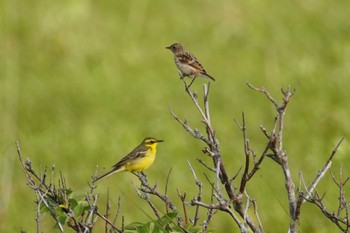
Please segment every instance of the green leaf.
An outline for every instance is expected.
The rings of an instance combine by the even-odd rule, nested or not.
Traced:
[[[63,225],[66,224],[66,223],[68,219],[68,218],[67,214],[62,211],[58,211],[57,214],[57,218],[59,222]]]
[[[159,228],[157,223],[156,225],[155,222],[149,222],[149,223],[145,225],[145,229],[146,231],[144,232],[148,232],[150,233],[150,232],[154,233],[158,233],[159,232]]]
[[[89,206],[87,202],[85,201],[81,201],[77,202],[77,205],[73,208],[72,209],[76,217],[79,217],[77,218],[81,217],[84,212],[85,211],[89,209]]]
[[[145,224],[138,222],[133,222],[125,226],[125,230],[137,230],[138,228],[143,226]]]
[[[41,205],[40,209],[40,213],[43,214],[48,212],[51,210],[44,204],[42,205]]]
[[[72,192],[69,196],[69,198],[73,198],[77,200],[85,200],[85,192],[79,191],[76,191]]]
[[[67,196],[70,196],[73,192],[73,190],[69,188],[65,189],[65,192]]]
[[[78,203],[81,207],[82,206],[83,211],[85,211],[89,210],[90,207],[87,201],[83,200],[84,201],[78,201]]]
[[[82,215],[83,211],[83,206],[81,205],[77,205],[73,210],[74,213],[77,218],[78,216],[78,218]]]
[[[198,233],[202,232],[202,227],[200,226],[193,226],[186,228],[192,233]],[[209,232],[211,231],[206,231]]]
[[[158,223],[163,227],[171,223],[172,223],[172,221],[176,218],[177,214],[176,212],[170,212],[166,214],[159,220],[158,219]]]
[[[71,209],[74,209],[77,205],[78,207],[78,201],[74,199],[69,199],[69,204]]]
[[[124,227],[127,233],[133,232],[142,233],[157,233],[174,232],[169,225],[170,224],[174,222],[172,221],[176,218],[177,214],[176,212],[171,212],[166,214],[158,220],[154,220],[144,224],[145,223],[135,222],[131,223]]]

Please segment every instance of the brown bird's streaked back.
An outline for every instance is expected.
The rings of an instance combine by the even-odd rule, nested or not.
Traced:
[[[195,56],[189,52],[185,51],[184,46],[180,43],[175,43],[165,48],[172,51],[174,55],[174,60],[179,72],[181,79],[185,77],[188,77],[193,79],[190,85],[192,84],[192,83],[196,77],[204,76],[209,78],[215,81],[215,80],[212,76],[208,74],[204,68]]]

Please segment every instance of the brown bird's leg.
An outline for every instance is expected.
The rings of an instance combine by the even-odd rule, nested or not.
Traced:
[[[196,79],[196,75],[192,80],[188,87],[189,89],[190,87],[195,80]]]
[[[185,80],[186,79],[182,79],[183,82],[186,90],[188,91],[188,87],[189,88]]]

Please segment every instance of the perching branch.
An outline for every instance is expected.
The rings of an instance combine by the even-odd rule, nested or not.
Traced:
[[[219,143],[211,123],[210,113],[209,96],[210,84],[206,85],[203,85],[203,108],[199,103],[197,94],[189,89],[185,82],[185,91],[195,105],[200,114],[205,127],[205,134],[201,133],[198,129],[193,130],[184,119],[183,122],[171,109],[170,112],[174,119],[182,125],[187,132],[195,138],[202,140],[206,146],[203,150],[205,154],[212,158],[213,162],[213,166],[207,166],[202,160],[198,160],[210,170],[215,172],[217,180],[215,190],[217,190],[213,193],[219,204],[206,204],[195,199],[191,201],[191,204],[209,209],[214,209],[228,213],[240,227],[241,232],[246,232],[246,228],[243,223],[234,212],[235,211],[241,218],[246,220],[245,222],[253,232],[261,232],[251,216],[247,214],[243,205],[243,195],[239,193],[231,186],[231,180],[227,174],[220,150]],[[220,185],[222,185],[229,199],[226,199],[220,189]],[[231,208],[233,207],[234,211]]]

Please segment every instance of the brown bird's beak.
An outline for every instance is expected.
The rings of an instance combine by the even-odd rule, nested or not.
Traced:
[[[167,49],[171,49],[171,46],[166,46],[168,47],[164,47]]]

